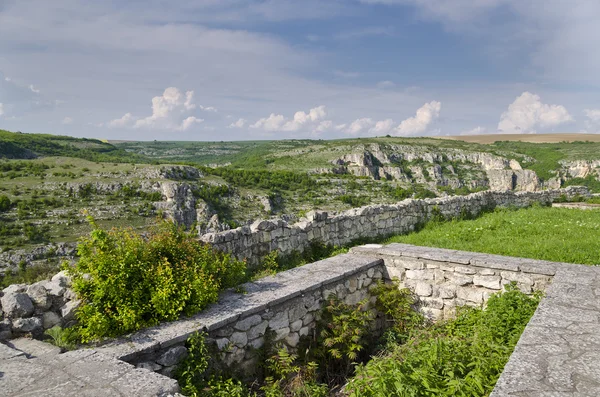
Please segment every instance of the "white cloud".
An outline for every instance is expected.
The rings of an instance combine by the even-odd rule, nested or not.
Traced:
[[[600,122],[600,109],[585,109],[584,112],[585,115],[593,122]]]
[[[232,123],[227,127],[230,128],[243,128],[246,124],[247,122],[248,121],[242,118],[239,118],[236,122]]]
[[[112,128],[124,128],[128,127],[139,128],[157,129],[185,131],[197,124],[201,123],[205,120],[194,116],[188,115],[191,111],[197,108],[205,110],[209,109],[202,106],[197,106],[194,102],[194,91],[187,91],[183,94],[177,87],[170,87],[164,90],[162,96],[157,96],[152,99],[152,115],[144,118],[140,118],[134,117],[131,113],[127,113],[122,117],[109,122],[108,126]],[[211,111],[216,111],[216,109],[210,107]]]
[[[260,119],[250,126],[250,128],[258,129],[262,129],[269,132],[277,131],[281,129],[285,122],[285,117],[282,115],[276,115],[272,112],[269,117]]]
[[[463,131],[459,134],[464,136],[469,135],[477,135],[484,134],[486,133],[486,129],[480,126],[478,126],[470,130]]]
[[[344,31],[334,35],[333,38],[340,40],[353,40],[365,37],[386,35],[388,36],[393,35],[394,31],[393,27],[374,26],[360,29]]]
[[[425,104],[416,111],[416,115],[401,122],[395,130],[395,134],[404,136],[415,135],[425,132],[431,124],[439,118],[441,107],[441,103],[437,101],[432,101]]]
[[[183,120],[180,126],[175,129],[179,130],[184,131],[188,129],[195,124],[203,123],[204,119],[200,119],[193,116],[190,116]]]
[[[115,119],[109,122],[108,125],[111,128],[121,128],[128,127],[132,126],[136,119],[133,117],[131,113],[127,113],[119,119]]]
[[[323,120],[327,115],[325,108],[325,106],[319,106],[309,110],[309,112],[299,111],[294,114],[293,120],[287,121],[283,126],[283,131],[290,131],[294,132],[303,129],[307,126],[314,126],[314,124]]]
[[[392,119],[385,119],[387,120],[382,120],[375,123],[375,124],[369,131],[369,132],[377,135],[382,134],[387,134],[392,130],[393,126],[394,123]]]
[[[73,118],[67,116],[67,117],[64,118],[61,123],[65,125],[69,125],[73,123]]]
[[[0,103],[0,115],[1,117],[4,113],[4,107],[3,103]]]
[[[30,83],[29,88],[33,93],[38,94],[40,93],[40,90],[35,88],[33,84],[31,84]],[[11,80],[6,80],[9,81]]]
[[[250,128],[261,129],[268,132],[281,131],[292,132],[305,131],[313,133],[316,132],[323,132],[334,124],[328,120],[324,120],[327,116],[326,107],[322,105],[311,109],[307,113],[303,111],[297,111],[294,115],[292,119],[288,119],[284,116],[271,113],[269,117],[260,119],[250,126]]]
[[[204,107],[206,106],[199,105],[199,108],[204,111],[210,112],[214,112],[214,113],[218,112],[218,109],[212,106]]]
[[[585,128],[584,132],[592,133],[596,133],[600,132],[600,109],[584,109],[584,113],[588,119],[584,122]]]
[[[369,130],[375,123],[371,118],[360,118],[352,122],[345,130],[346,133],[353,135],[358,135]]]
[[[565,107],[561,105],[550,105],[541,103],[539,96],[526,91],[519,96],[515,100],[501,116],[501,119],[498,125],[498,130],[504,133],[536,133],[538,128],[545,129],[555,127],[559,125],[574,120]]]

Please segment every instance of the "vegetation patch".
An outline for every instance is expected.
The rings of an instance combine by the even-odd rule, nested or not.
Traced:
[[[191,235],[169,222],[163,222],[155,227],[144,237],[129,229],[114,229],[107,231],[100,228],[90,219],[93,229],[89,237],[83,238],[78,247],[79,260],[74,267],[65,267],[73,280],[73,288],[83,303],[77,313],[82,342],[87,342],[106,337],[114,337],[165,321],[173,321],[181,315],[192,315],[217,300],[219,291],[239,284],[245,277],[245,263],[233,259],[229,256],[199,242]]]
[[[393,242],[503,255],[562,262],[596,265],[600,264],[600,241],[598,237],[600,230],[600,211],[584,211],[576,209],[556,208],[534,206],[529,208],[518,210],[499,208],[474,220],[431,221],[420,231],[406,235],[391,237],[387,242]]]
[[[426,397],[431,396],[487,396],[492,390],[522,333],[538,305],[542,295],[527,296],[511,285],[505,293],[491,295],[484,310],[466,307],[459,309],[456,319],[446,322],[434,325],[413,335],[405,344],[397,345],[365,365],[357,367],[356,376],[348,382],[347,395],[359,397],[368,396]]]
[[[404,396],[482,396],[489,395],[541,298],[541,294],[525,295],[514,285],[508,285],[505,292],[494,294],[489,300],[486,309],[464,307],[459,309],[455,319],[436,324],[427,323],[421,314],[414,310],[415,299],[407,289],[399,289],[397,281],[389,284],[379,283],[372,291],[377,298],[375,305],[379,314],[384,316],[389,326],[382,338],[372,327],[375,316],[366,300],[353,307],[345,304],[332,295],[321,312],[314,339],[303,338],[296,354],[272,342],[272,331],[267,330],[264,347],[254,351],[257,371],[252,381],[234,369],[224,366],[218,358],[220,354],[202,333],[195,334],[187,342],[189,354],[179,367],[176,376],[185,395],[211,397],[223,396],[246,397]]]

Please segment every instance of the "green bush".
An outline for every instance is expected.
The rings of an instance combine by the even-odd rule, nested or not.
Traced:
[[[413,337],[405,345],[397,345],[387,354],[381,357],[376,357],[367,364],[357,368],[357,374],[349,383],[347,389],[350,396],[409,396],[413,397],[428,396],[484,396],[490,393],[510,356],[521,334],[539,303],[541,295],[526,296],[513,285],[507,287],[507,291],[501,294],[495,294],[488,300],[486,309],[462,308],[458,311],[457,318],[449,322],[437,324],[424,330]]]
[[[0,212],[3,212],[9,210],[11,207],[11,200],[5,195],[1,195],[0,198]]]
[[[83,238],[78,245],[79,262],[73,267],[66,267],[73,280],[73,288],[83,303],[77,314],[83,342],[119,335],[164,321],[173,321],[183,314],[190,315],[199,311],[217,299],[220,290],[237,285],[245,276],[245,264],[198,241],[192,236],[170,222],[163,222],[156,226],[145,236],[140,236],[130,229],[101,230],[90,217],[93,230],[89,237]]]

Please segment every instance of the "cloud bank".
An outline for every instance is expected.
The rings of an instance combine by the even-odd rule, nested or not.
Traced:
[[[560,105],[550,105],[542,103],[539,96],[526,91],[519,96],[515,100],[502,115],[498,127],[500,133],[521,134],[536,133],[538,129],[547,129],[555,127],[561,124],[573,121],[572,117],[564,106]]]

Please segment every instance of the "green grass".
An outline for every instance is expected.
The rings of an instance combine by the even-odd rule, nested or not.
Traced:
[[[388,243],[394,242],[503,255],[593,265],[600,265],[600,210],[585,211],[576,209],[536,207],[520,210],[498,209],[494,212],[486,214],[475,220],[456,220],[442,223],[434,222],[429,223],[421,231],[388,239]]]

